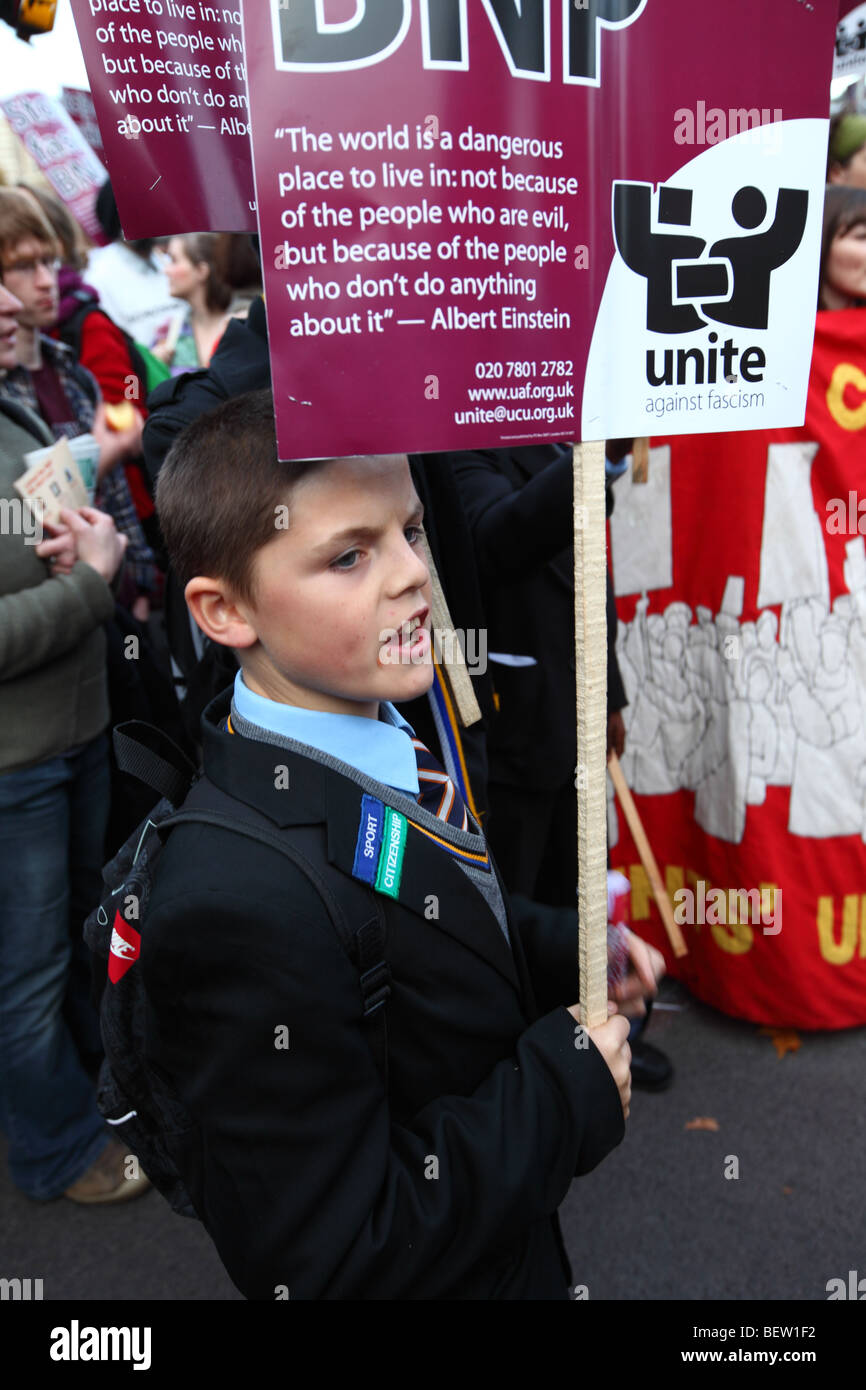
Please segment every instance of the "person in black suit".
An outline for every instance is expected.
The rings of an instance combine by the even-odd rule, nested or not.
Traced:
[[[573,465],[570,444],[449,454],[474,544],[488,633],[488,653],[497,711],[488,731],[490,838],[510,890],[556,906],[573,905],[576,891],[576,770],[573,521]],[[623,732],[620,712],[627,702],[616,656],[616,609],[608,576],[608,694],[608,749],[621,744]],[[608,515],[612,509],[612,494],[608,487]]]
[[[577,1025],[573,913],[513,911],[479,825],[456,800],[441,767],[430,770],[390,699],[411,699],[429,685],[429,574],[416,549],[419,512],[406,457],[278,465],[270,397],[257,392],[207,414],[179,438],[161,474],[156,501],[168,551],[196,620],[214,641],[235,648],[242,665],[233,689],[209,706],[204,722],[204,770],[218,788],[261,813],[289,841],[301,835],[310,870],[337,896],[346,878],[362,882],[371,913],[379,901],[386,923],[388,1078],[385,1083],[363,1022],[358,978],[307,875],[274,850],[217,826],[185,825],[174,829],[160,859],[142,942],[149,1063],[174,1087],[193,1118],[190,1128],[166,1138],[196,1207],[236,1285],[250,1298],[560,1299],[570,1279],[555,1214],[574,1175],[590,1171],[622,1138],[629,1100],[627,1021],[619,1015],[591,1031]],[[364,857],[376,858],[377,817],[390,826],[379,844],[375,888]],[[287,504],[291,525],[274,532],[274,509]],[[432,811],[421,785],[438,779]]]
[[[576,732],[575,697],[573,511],[573,446],[564,444],[447,454],[459,488],[473,540],[488,631],[488,643],[497,712],[488,729],[489,805],[488,837],[511,893],[562,908],[574,904],[577,883]],[[625,734],[621,713],[627,699],[616,656],[617,613],[609,572],[607,576],[607,682],[608,750],[622,756]],[[631,1037],[633,1084],[656,1090],[670,1085],[674,1068],[663,1053],[640,1036],[650,1014]],[[607,442],[608,469],[614,473],[631,447],[631,440]],[[610,481],[606,488],[607,516],[614,510]]]

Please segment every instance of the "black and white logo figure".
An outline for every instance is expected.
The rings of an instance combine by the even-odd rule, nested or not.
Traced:
[[[866,49],[866,6],[862,5],[853,10],[841,20],[837,26],[836,37],[836,53],[838,59],[851,55],[861,53]]]
[[[809,201],[806,189],[779,188],[771,215],[765,193],[753,186],[741,187],[733,196],[730,216],[741,232],[723,236],[707,248],[708,240],[691,230],[693,191],[665,185],[659,186],[655,227],[652,219],[653,191],[652,184],[617,181],[613,187],[613,224],[616,247],[627,267],[647,280],[647,330],[665,334],[682,334],[702,328],[708,320],[744,328],[768,328],[771,274],[791,259],[799,248],[806,225]]]

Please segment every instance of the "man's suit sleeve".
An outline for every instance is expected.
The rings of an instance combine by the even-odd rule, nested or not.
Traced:
[[[571,455],[562,455],[516,491],[502,471],[498,451],[476,451],[450,455],[475,543],[480,572],[487,583],[512,582],[534,574],[539,567],[573,544],[573,464]]]
[[[612,579],[608,568],[606,578],[607,584],[606,605],[607,627],[607,707],[609,715],[620,711],[629,703],[627,697],[617,657],[616,647],[618,620]]]
[[[579,921],[577,908],[556,907],[536,902],[519,893],[509,893],[508,900],[511,920],[519,934],[539,1011],[543,1014],[562,1005],[569,1006],[579,1002],[580,982],[578,953]]]
[[[358,977],[328,922],[290,912],[292,884],[287,881],[284,906],[200,890],[151,909],[141,959],[149,1001],[148,1034],[151,1059],[168,1075],[199,1124],[176,1144],[176,1158],[231,1278],[248,1298],[271,1299],[282,1285],[291,1299],[436,1298],[485,1258],[518,1245],[532,1223],[555,1213],[575,1173],[590,1170],[622,1139],[624,1128],[618,1091],[595,1046],[577,1049],[573,1019],[563,1008],[541,1019],[517,1038],[513,1055],[498,1063],[473,1094],[444,1096],[425,1106],[408,1126],[392,1124],[383,1084],[360,1019]]]

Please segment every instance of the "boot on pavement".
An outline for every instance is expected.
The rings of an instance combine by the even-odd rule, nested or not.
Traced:
[[[100,1157],[63,1194],[70,1199],[81,1204],[104,1204],[125,1202],[143,1194],[151,1185],[147,1177],[141,1172],[137,1177],[128,1177],[126,1172],[129,1155],[116,1140],[111,1139]]]

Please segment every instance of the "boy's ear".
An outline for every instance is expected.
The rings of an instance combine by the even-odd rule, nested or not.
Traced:
[[[246,605],[240,605],[222,580],[197,575],[188,582],[184,591],[186,601],[194,620],[205,635],[218,644],[240,649],[248,648],[258,642],[258,636],[248,620]]]

